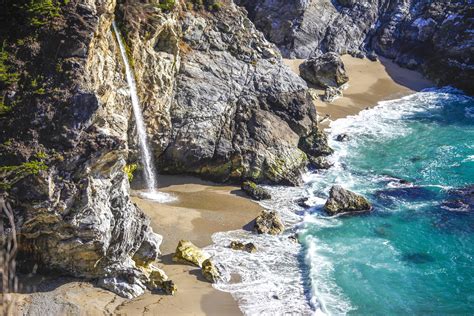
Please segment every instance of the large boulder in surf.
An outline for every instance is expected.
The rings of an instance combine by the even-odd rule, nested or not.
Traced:
[[[259,234],[264,234],[277,235],[283,232],[285,228],[282,222],[280,216],[276,212],[272,211],[270,212],[266,211],[262,211],[255,221],[254,230]]]
[[[299,66],[301,77],[311,84],[325,88],[333,87],[337,88],[348,82],[349,78],[348,77],[341,57],[335,53],[327,53],[307,60]]]
[[[345,189],[338,185],[331,187],[329,197],[324,206],[324,210],[330,215],[334,215],[342,213],[355,213],[367,211],[371,210],[372,207],[369,201],[364,197],[355,193]]]
[[[271,199],[271,194],[266,190],[252,181],[246,181],[242,183],[241,188],[245,193],[253,199],[256,200],[260,200]]]
[[[442,207],[450,211],[465,212],[474,211],[474,185],[458,189],[453,189],[448,192],[449,198],[443,202]]]
[[[241,242],[237,241],[232,241],[229,246],[230,248],[234,250],[245,251],[249,253],[253,253],[257,251],[257,249],[254,243],[247,243],[245,244]]]
[[[201,267],[203,263],[209,256],[204,253],[200,248],[196,246],[190,241],[180,240],[177,247],[172,259],[174,262],[189,263]]]

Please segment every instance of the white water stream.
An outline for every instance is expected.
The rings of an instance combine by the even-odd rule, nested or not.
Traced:
[[[146,129],[137,92],[135,78],[126,53],[125,45],[115,22],[112,23],[113,29],[120,48],[121,56],[125,66],[126,79],[128,83],[137,130],[138,140],[140,152],[140,158],[143,166],[144,174],[144,179],[146,184],[147,190],[146,192],[141,192],[140,196],[144,198],[164,202],[169,201],[171,197],[167,194],[156,191],[157,185],[156,172],[151,151],[148,144]]]

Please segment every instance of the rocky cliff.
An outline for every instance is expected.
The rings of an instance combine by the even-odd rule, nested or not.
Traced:
[[[348,53],[360,56],[376,53],[393,59],[402,66],[419,70],[441,85],[451,84],[472,94],[474,90],[471,79],[474,75],[474,4],[473,0],[437,1],[425,0],[420,1],[382,0],[369,1],[341,0],[300,0],[296,1],[276,0],[237,0],[236,2],[246,7],[250,17],[257,27],[264,32],[268,39],[278,45],[284,56],[291,58],[307,58],[325,52]]]
[[[220,6],[199,7],[179,2],[134,1],[96,0],[25,1],[7,2],[0,14],[0,102],[0,192],[13,206],[20,245],[19,264],[26,269],[35,264],[44,269],[54,269],[71,275],[102,280],[100,284],[128,297],[139,295],[145,288],[147,276],[142,267],[157,259],[161,237],[152,232],[147,218],[130,200],[128,178],[124,170],[127,163],[137,161],[136,135],[127,86],[117,44],[111,31],[111,22],[116,19],[127,44],[127,52],[135,73],[147,128],[159,169],[164,172],[193,174],[221,181],[239,181],[246,178],[261,182],[296,184],[307,162],[307,156],[297,145],[305,143],[304,149],[312,156],[318,139],[325,139],[315,127],[315,110],[307,94],[306,84],[283,65],[279,52],[254,27],[243,11],[231,2],[223,1]]]

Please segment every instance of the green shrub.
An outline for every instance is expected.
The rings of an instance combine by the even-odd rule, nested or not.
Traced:
[[[5,44],[4,42],[0,51],[0,84],[5,85],[9,85],[17,82],[19,78],[19,74],[14,72],[12,72],[11,66],[8,65],[9,57],[9,55],[7,51],[5,51]]]
[[[176,4],[175,0],[159,0],[158,6],[161,10],[165,11],[169,11],[173,10]]]
[[[131,182],[132,181],[134,177],[133,173],[135,172],[137,168],[137,164],[132,164],[128,165],[125,165],[123,170],[127,175],[129,182]]]

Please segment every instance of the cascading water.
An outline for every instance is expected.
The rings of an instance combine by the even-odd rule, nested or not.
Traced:
[[[133,110],[137,128],[138,140],[140,151],[140,156],[142,164],[144,168],[144,178],[146,183],[147,191],[140,194],[143,198],[164,202],[170,200],[171,197],[167,194],[161,193],[156,190],[157,185],[156,174],[154,166],[153,159],[148,143],[145,125],[137,92],[135,78],[128,60],[123,40],[114,21],[113,23],[113,30],[120,48],[121,56],[125,66],[126,77],[129,87]]]

